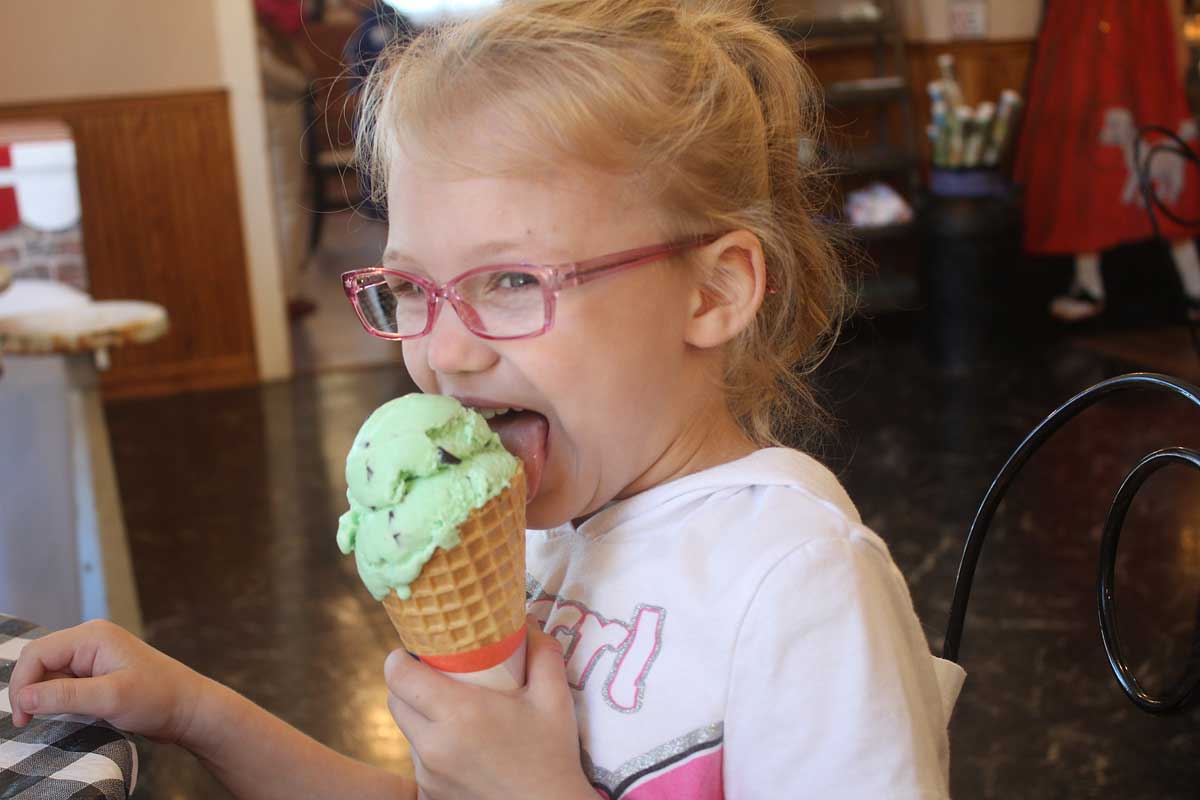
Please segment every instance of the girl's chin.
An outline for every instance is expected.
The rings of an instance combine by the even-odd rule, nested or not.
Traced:
[[[556,497],[557,493],[548,487],[542,486],[540,492],[530,500],[526,507],[526,524],[527,528],[538,530],[545,530],[554,528],[569,522],[579,514],[572,513],[572,508],[564,507],[561,496]]]
[[[544,495],[540,494],[532,499],[526,507],[526,524],[527,528],[538,530],[550,529],[562,524],[568,520],[570,516],[565,516],[561,513],[555,514],[553,509],[549,508]]]

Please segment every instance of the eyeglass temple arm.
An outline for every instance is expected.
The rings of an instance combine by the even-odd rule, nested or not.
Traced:
[[[706,245],[720,237],[712,234],[664,245],[641,248],[593,260],[576,262],[564,281],[564,285],[578,285],[639,266],[691,248]]]

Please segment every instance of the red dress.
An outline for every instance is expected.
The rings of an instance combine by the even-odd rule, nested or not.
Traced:
[[[1025,247],[1029,252],[1043,254],[1091,252],[1153,236],[1133,162],[1134,142],[1138,128],[1153,124],[1172,130],[1196,146],[1196,124],[1192,121],[1177,59],[1177,35],[1166,0],[1050,0],[1037,46],[1014,177],[1025,186]],[[1200,218],[1200,174],[1178,157],[1158,154],[1150,162],[1156,194],[1179,218]],[[1196,234],[1159,214],[1158,220],[1163,237],[1174,240]],[[1142,156],[1160,137],[1150,134],[1143,138]]]

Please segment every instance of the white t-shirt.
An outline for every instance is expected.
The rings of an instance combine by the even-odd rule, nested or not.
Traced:
[[[961,668],[931,656],[904,581],[882,540],[866,527],[834,475],[816,461],[797,451],[774,448],[670,482],[604,508],[579,526],[527,532],[529,609],[563,645],[580,731],[585,771],[605,796],[630,800],[704,800],[756,798],[944,798],[948,796],[948,718],[964,676]]]

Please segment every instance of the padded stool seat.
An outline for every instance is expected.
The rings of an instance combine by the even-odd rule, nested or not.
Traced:
[[[157,340],[166,333],[168,326],[166,310],[160,305],[138,301],[92,301],[88,295],[63,284],[49,281],[19,280],[0,300],[0,351],[12,355],[74,354]]]

